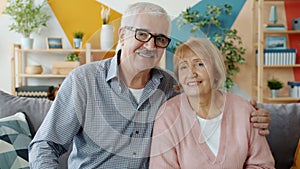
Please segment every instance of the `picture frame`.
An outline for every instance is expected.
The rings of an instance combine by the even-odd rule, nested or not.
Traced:
[[[63,49],[63,39],[60,37],[46,37],[47,50],[48,49]]]
[[[269,49],[286,49],[286,37],[284,36],[267,36],[266,39],[266,48]]]

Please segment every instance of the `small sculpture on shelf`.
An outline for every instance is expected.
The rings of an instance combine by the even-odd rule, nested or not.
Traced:
[[[277,8],[274,4],[272,7],[271,5],[269,17],[269,22],[272,24],[276,24],[278,20]]]
[[[278,97],[279,89],[281,89],[283,86],[283,82],[282,82],[279,80],[273,77],[272,78],[272,79],[267,80],[268,86],[271,91],[271,97],[274,98]]]

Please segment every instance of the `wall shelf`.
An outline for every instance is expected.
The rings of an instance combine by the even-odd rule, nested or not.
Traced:
[[[104,59],[111,57],[115,55],[115,50],[111,50],[91,49],[90,48],[84,49],[33,49],[27,50],[21,49],[21,45],[17,44],[11,44],[11,56],[10,60],[11,64],[11,85],[12,95],[16,95],[15,89],[22,86],[27,85],[25,81],[29,78],[39,78],[43,79],[60,78],[64,79],[68,75],[56,74],[47,73],[37,74],[26,74],[25,71],[26,64],[28,59],[27,54],[34,54],[30,57],[51,57],[61,55],[63,55],[65,58],[67,54],[72,53],[77,53],[80,58],[80,65],[87,63]],[[46,64],[49,67],[51,67],[52,61]],[[45,55],[35,55],[39,53],[45,53]],[[50,53],[50,56],[46,55]]]
[[[267,80],[268,78],[274,75],[279,77],[283,79],[285,85],[287,81],[294,80],[286,76],[289,72],[294,70],[292,68],[299,68],[300,64],[284,65],[264,65],[264,51],[266,47],[266,36],[284,36],[288,37],[288,35],[295,34],[300,34],[300,30],[288,30],[287,28],[286,21],[277,22],[281,24],[269,24],[268,21],[269,16],[266,12],[267,6],[269,7],[273,5],[277,6],[278,15],[282,14],[282,12],[285,12],[284,7],[284,0],[255,0],[253,6],[253,15],[254,21],[253,28],[255,33],[257,33],[257,37],[253,42],[254,49],[253,54],[256,55],[256,48],[258,56],[257,63],[257,87],[255,91],[257,97],[257,101],[262,103],[266,102],[279,103],[283,103],[296,102],[300,101],[300,98],[285,97],[273,98],[268,98],[267,93],[268,95]],[[266,24],[270,25],[274,25],[274,26],[283,24],[286,30],[266,30]],[[288,88],[285,88],[283,95],[286,96],[288,92]],[[285,47],[289,48],[289,43],[287,43]],[[280,73],[284,74],[284,75],[278,75]],[[254,15],[257,14],[257,17]]]

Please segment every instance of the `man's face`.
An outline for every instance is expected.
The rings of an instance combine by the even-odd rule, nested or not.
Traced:
[[[156,47],[154,37],[153,37],[147,42],[141,42],[135,38],[135,29],[140,29],[146,32],[148,32],[155,36],[158,35],[164,35],[168,37],[169,33],[169,27],[170,23],[167,19],[159,15],[155,16],[147,14],[142,14],[136,17],[132,17],[132,21],[128,27],[134,28],[131,30],[124,27],[119,32],[121,48],[122,48],[121,60],[121,64],[125,64],[125,66],[130,67],[135,72],[140,72],[149,70],[158,64],[163,54],[164,54],[165,48]],[[139,34],[137,35],[143,36],[143,34]]]

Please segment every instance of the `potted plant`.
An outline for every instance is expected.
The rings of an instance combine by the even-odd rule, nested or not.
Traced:
[[[238,64],[244,64],[245,60],[246,59],[241,56],[245,54],[246,50],[243,46],[241,46],[242,42],[235,29],[226,28],[223,24],[223,22],[220,17],[226,15],[231,15],[232,6],[227,4],[221,6],[215,5],[211,5],[207,4],[206,7],[207,9],[202,16],[197,10],[192,10],[188,8],[180,14],[177,24],[180,27],[184,25],[191,25],[191,33],[195,33],[199,30],[203,32],[210,41],[216,45],[223,55],[225,59],[225,64],[227,69],[225,87],[228,91],[234,84],[231,77],[235,75],[239,72]],[[173,47],[174,51],[176,47]],[[179,42],[177,45],[181,43]]]
[[[268,86],[271,91],[271,96],[272,98],[276,98],[278,96],[279,88],[280,90],[283,86],[283,82],[282,82],[277,79],[273,77],[272,78],[272,79],[267,80]]]
[[[110,13],[110,8],[107,8],[107,9],[102,6],[101,14],[102,22],[102,26],[100,34],[100,45],[102,50],[110,50],[113,46],[114,37],[113,36],[113,26],[109,24],[108,25]]]
[[[73,37],[74,45],[75,48],[81,48],[82,44],[82,39],[84,35],[85,34],[81,31],[77,31],[73,33]]]
[[[49,11],[43,10],[47,3],[46,1],[38,5],[34,5],[34,0],[8,0],[6,9],[4,10],[4,14],[10,15],[13,21],[13,23],[9,25],[9,29],[10,31],[14,31],[23,35],[23,37],[21,40],[23,49],[32,49],[33,43],[33,39],[30,38],[31,34],[35,33],[39,34],[41,32],[42,28],[43,27],[47,27],[47,22],[50,18]]]
[[[76,53],[69,53],[71,54],[67,55],[66,60],[63,62],[53,62],[52,65],[52,72],[53,74],[57,74],[66,75],[72,71],[72,70],[80,65],[79,58],[78,54]]]
[[[73,53],[69,54],[66,58],[66,61],[72,62],[79,61],[79,57],[77,53]]]

